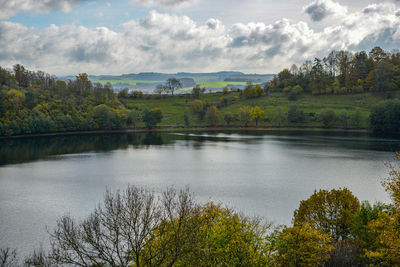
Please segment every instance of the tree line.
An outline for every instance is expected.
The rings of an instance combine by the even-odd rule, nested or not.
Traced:
[[[161,109],[145,109],[141,111],[128,109],[114,91],[111,84],[91,83],[86,73],[79,74],[72,80],[62,80],[41,71],[34,72],[26,69],[17,63],[11,71],[0,67],[0,136],[71,131],[82,131],[103,129],[122,129],[132,126],[136,126],[139,122],[143,122],[147,128],[154,128],[162,119]]]
[[[313,62],[307,61],[299,67],[295,64],[289,69],[285,69],[278,73],[265,87],[266,90],[283,92],[302,91],[315,94],[343,94],[369,92],[384,92],[396,90],[400,89],[400,52],[396,51],[391,53],[385,51],[379,47],[375,47],[368,53],[364,51],[353,53],[346,51],[333,51],[327,56],[321,59],[316,57]]]
[[[16,250],[8,249],[0,249],[0,266],[62,266],[66,265],[81,266],[281,266],[395,266],[400,264],[400,168],[389,165],[389,176],[381,182],[393,201],[389,204],[361,202],[347,188],[315,191],[308,199],[301,201],[293,216],[292,224],[288,226],[274,226],[263,219],[246,216],[222,205],[213,203],[199,204],[188,189],[178,191],[170,187],[158,196],[153,191],[135,186],[129,186],[123,191],[107,192],[102,203],[85,220],[77,221],[69,215],[61,216],[53,230],[49,232],[51,248],[46,251],[42,249],[35,250],[21,263],[18,258]]]

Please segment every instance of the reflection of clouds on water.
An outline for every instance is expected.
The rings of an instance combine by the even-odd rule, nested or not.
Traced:
[[[262,137],[253,135],[242,135],[235,133],[228,134],[224,133],[173,133],[173,135],[181,136],[198,137],[214,138],[217,139],[230,140],[234,141],[235,140],[254,139],[263,139]]]
[[[59,159],[76,158],[86,158],[93,157],[97,156],[97,153],[76,153],[72,154],[56,155],[50,157],[50,158]]]
[[[314,190],[347,187],[362,200],[388,200],[379,180],[388,173],[383,163],[394,156],[391,146],[399,143],[395,140],[370,138],[359,134],[327,134],[298,132],[276,133],[251,132],[242,134],[234,133],[150,133],[36,138],[4,141],[0,141],[0,240],[7,242],[7,246],[18,247],[22,250],[37,246],[39,241],[46,242],[44,225],[53,225],[57,218],[66,213],[82,218],[89,213],[102,198],[106,188],[116,189],[123,188],[128,184],[143,186],[160,192],[168,186],[174,186],[179,189],[188,185],[200,201],[211,200],[224,203],[249,215],[259,215],[279,223],[290,223],[293,212],[300,200],[307,198]]]
[[[268,132],[258,131],[250,132],[234,132],[221,133],[209,132],[183,133],[142,133],[120,134],[89,135],[75,136],[42,137],[6,140],[0,140],[0,165],[29,162],[37,160],[62,160],[61,154],[65,157],[82,157],[93,156],[99,153],[107,153],[111,151],[122,150],[133,148],[145,148],[149,149],[166,146],[179,148],[180,146],[191,147],[199,151],[208,146],[216,145],[228,147],[236,147],[245,150],[260,149],[253,146],[265,143],[278,146],[286,146],[293,149],[323,150],[339,148],[340,149],[357,150],[392,151],[400,150],[400,140],[370,137],[366,134],[352,133],[326,133],[298,131],[282,131]],[[247,147],[234,145],[235,143],[250,145]]]

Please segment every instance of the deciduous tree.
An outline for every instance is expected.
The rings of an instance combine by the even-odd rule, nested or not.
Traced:
[[[239,120],[246,128],[251,120],[251,118],[250,107],[246,106],[244,106],[239,109],[238,114],[238,115]]]
[[[257,128],[259,121],[265,118],[265,113],[263,109],[258,106],[256,106],[250,110],[251,119],[255,121],[256,125]]]
[[[360,204],[357,198],[346,188],[342,189],[332,189],[331,191],[323,190],[316,191],[306,200],[301,201],[298,209],[294,213],[294,224],[305,223],[309,223],[314,228],[321,229],[328,234],[330,234],[336,241],[345,239],[351,236],[352,216],[360,209]]]
[[[321,266],[330,258],[329,254],[333,248],[331,236],[320,229],[313,228],[309,223],[300,223],[288,228],[286,227],[278,234],[273,245],[275,248],[277,253],[275,255],[277,266]]]

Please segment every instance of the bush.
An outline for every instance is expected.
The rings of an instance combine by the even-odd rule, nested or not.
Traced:
[[[346,94],[347,92],[347,88],[343,87],[335,87],[334,89],[334,93],[337,94]]]
[[[123,89],[125,90],[121,90],[118,94],[118,98],[128,98],[128,94],[129,96],[128,91],[127,89]]]
[[[185,112],[183,116],[184,123],[186,127],[189,127],[190,125],[190,121],[188,113]]]
[[[219,99],[220,103],[220,107],[221,105],[223,107],[228,105],[228,99],[221,96]]]
[[[116,127],[117,123],[117,116],[114,110],[106,105],[102,104],[95,107],[94,106],[93,113],[93,117],[98,126],[98,128],[103,129],[112,129]]]
[[[297,85],[292,88],[292,92],[297,93],[295,94],[299,95],[303,92],[303,88],[299,85]]]
[[[248,106],[244,106],[240,108],[238,112],[238,118],[241,123],[246,127],[247,127],[249,122],[251,121],[251,117],[250,108]]]
[[[290,105],[289,108],[287,118],[288,116],[288,121],[289,121],[293,123],[299,123],[304,122],[305,118],[305,115],[303,111],[299,109],[297,105]]]
[[[224,115],[224,119],[227,125],[229,126],[234,119],[234,117],[231,113],[227,113]]]
[[[161,122],[163,115],[162,116],[162,112],[159,108],[155,108],[151,110],[147,109],[144,110],[142,115],[142,119],[145,124],[146,127],[150,129],[156,127],[157,123]]]
[[[200,88],[200,86],[197,86],[192,89],[192,94],[194,98],[200,98],[201,95],[205,92],[205,88]]]
[[[244,89],[243,94],[246,98],[250,98],[259,97],[264,93],[264,91],[261,87],[261,86],[257,84],[258,85],[253,86],[250,84]]]
[[[341,127],[346,128],[348,127],[348,119],[349,119],[346,113],[346,112],[343,111],[338,117],[337,119]]]
[[[205,108],[206,106],[204,102],[200,100],[196,100],[194,101],[189,103],[189,107],[191,111],[194,115],[198,116],[199,120],[203,120],[205,113]]]
[[[291,101],[296,101],[297,99],[297,95],[298,97],[297,93],[296,93],[293,91],[291,91],[288,96],[288,100]]]
[[[288,93],[292,92],[292,87],[290,86],[286,87],[283,89],[283,92],[286,94],[290,94]]]
[[[321,119],[323,123],[324,127],[329,127],[333,126],[337,119],[335,112],[331,109],[325,109],[321,111],[320,116]]]
[[[141,91],[132,91],[130,95],[128,95],[132,98],[137,99],[142,99],[144,96],[143,92]]]
[[[224,93],[222,94],[229,94],[230,92],[230,91],[228,87],[224,87],[222,92]]]
[[[330,86],[328,86],[327,88],[326,86],[325,93],[326,94],[332,94],[333,90],[334,89]]]
[[[218,111],[216,107],[214,106],[212,106],[208,108],[205,116],[207,125],[211,125],[214,126],[218,124]]]
[[[127,124],[132,126],[136,126],[140,119],[140,115],[138,111],[134,110],[133,110],[129,112],[127,120]]]
[[[377,134],[387,134],[394,135],[400,133],[400,100],[388,100],[378,105],[373,108],[370,117],[370,126],[373,132]]]
[[[151,110],[152,112],[155,117],[157,123],[161,122],[163,117],[163,116],[162,112],[160,108],[154,108]]]
[[[361,113],[359,110],[356,110],[350,117],[350,121],[352,126],[357,128],[360,127],[362,118]]]
[[[364,89],[362,85],[360,85],[352,87],[352,93],[360,93],[364,92]]]

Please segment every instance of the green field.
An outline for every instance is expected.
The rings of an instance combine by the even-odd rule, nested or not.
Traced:
[[[269,96],[263,96],[259,98],[251,99],[246,99],[242,97],[236,92],[232,92],[226,95],[219,93],[206,94],[201,97],[201,100],[212,105],[216,105],[220,104],[222,99],[227,99],[228,105],[219,107],[218,111],[219,125],[226,125],[223,118],[226,113],[236,114],[241,106],[258,106],[264,109],[266,117],[258,126],[267,127],[279,126],[276,119],[279,108],[284,119],[279,124],[285,127],[322,127],[322,122],[317,119],[319,113],[324,109],[333,109],[337,116],[344,114],[350,118],[358,111],[361,115],[360,125],[351,125],[349,121],[349,128],[368,128],[369,116],[371,108],[380,101],[385,100],[385,96],[377,96],[370,93],[347,95],[326,95],[316,96],[309,94],[305,94],[301,96],[295,101],[289,101],[286,95],[282,93],[274,93]],[[184,125],[183,115],[186,111],[190,117],[190,124],[193,126],[205,126],[205,122],[200,120],[194,115],[190,113],[189,103],[195,100],[186,95],[178,95],[173,97],[169,96],[159,99],[150,98],[148,99],[127,99],[126,104],[127,108],[132,109],[142,110],[146,108],[154,108],[158,107],[162,109],[164,117],[161,125],[167,126],[180,126]],[[291,123],[286,119],[289,106],[295,104],[306,113],[306,122],[299,124],[295,123]],[[236,121],[231,125],[240,126],[240,121]],[[399,91],[393,97],[400,98]],[[255,126],[252,122],[250,126]],[[340,127],[340,125],[335,125],[335,127]]]
[[[160,83],[160,81],[156,81],[140,80],[92,80],[93,84],[94,83],[98,82],[102,84],[110,83],[114,85],[115,84],[122,83],[126,84],[135,85],[138,83]]]
[[[98,82],[102,84],[110,83],[114,85],[115,84],[123,83],[126,84],[135,85],[138,83],[149,83],[147,84],[156,83],[161,83],[163,82],[159,81],[139,80],[92,80],[93,83]],[[198,82],[198,83],[201,87],[210,88],[220,88],[224,87],[228,85],[246,85],[246,82],[229,82],[225,81],[223,82]],[[190,90],[193,88],[184,88],[180,89],[186,91],[190,89]]]
[[[233,82],[225,81],[223,82],[201,82],[199,83],[201,87],[212,88],[220,88],[224,87],[228,85],[246,85],[246,82]]]

